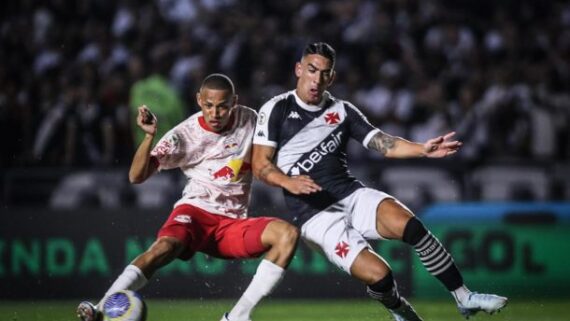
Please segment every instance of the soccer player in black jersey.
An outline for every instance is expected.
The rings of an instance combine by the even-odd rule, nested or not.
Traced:
[[[268,184],[283,188],[286,202],[291,211],[290,220],[301,227],[301,237],[309,244],[319,247],[331,262],[367,285],[367,293],[386,307],[396,320],[422,320],[407,301],[399,295],[389,264],[370,248],[369,239],[391,239],[403,241],[413,247],[426,269],[450,291],[463,315],[467,318],[479,311],[493,313],[506,306],[507,298],[495,295],[472,292],[465,286],[462,276],[450,255],[438,240],[408,208],[391,195],[365,186],[349,174],[347,166],[346,149],[348,138],[355,139],[365,147],[379,152],[388,158],[411,158],[420,157],[441,158],[454,154],[461,146],[461,142],[452,140],[453,132],[431,139],[424,143],[411,142],[399,137],[392,136],[371,125],[363,114],[349,102],[335,98],[326,90],[334,81],[335,50],[327,43],[314,43],[305,47],[301,61],[295,64],[295,73],[298,79],[296,89],[272,98],[260,110],[254,137],[253,164],[254,175]]]

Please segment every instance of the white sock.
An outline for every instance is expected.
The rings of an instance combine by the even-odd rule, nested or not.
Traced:
[[[147,279],[140,269],[136,266],[131,264],[127,266],[107,291],[105,294],[104,298],[118,291],[123,290],[129,290],[136,291],[143,287],[147,283]],[[103,300],[101,300],[97,306],[100,307]]]
[[[452,294],[458,304],[462,303],[463,302],[468,299],[469,295],[472,292],[464,285],[463,285],[450,293]]]
[[[243,321],[250,320],[250,316],[253,310],[262,298],[269,295],[284,275],[285,271],[283,268],[269,261],[264,259],[260,263],[254,276],[250,284],[236,304],[230,312],[228,317],[230,321]]]

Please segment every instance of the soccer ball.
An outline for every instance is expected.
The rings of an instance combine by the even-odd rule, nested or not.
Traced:
[[[108,296],[104,299],[102,312],[103,312],[103,321],[146,321],[146,311],[147,313],[146,305],[141,296],[136,292],[128,290],[121,290],[123,291],[118,291]]]

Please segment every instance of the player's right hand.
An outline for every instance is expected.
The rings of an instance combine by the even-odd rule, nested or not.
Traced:
[[[138,106],[137,124],[146,134],[155,135],[157,130],[157,118],[150,110],[146,105],[143,105],[139,107]]]
[[[320,186],[313,181],[313,179],[306,175],[300,175],[296,176],[291,176],[283,186],[286,190],[295,195],[306,195],[318,192],[322,190]]]

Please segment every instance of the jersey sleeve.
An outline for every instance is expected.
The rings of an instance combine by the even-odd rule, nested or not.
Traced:
[[[186,149],[187,142],[179,126],[177,126],[166,133],[155,146],[151,152],[151,157],[155,159],[158,163],[158,169],[160,170],[177,168],[182,166],[185,162],[188,151]]]
[[[381,130],[372,125],[364,114],[352,104],[345,102],[345,105],[347,113],[347,120],[350,127],[350,131],[351,137],[360,142],[364,147],[368,149],[368,144],[373,136]]]
[[[254,136],[253,143],[259,145],[263,145],[273,147],[277,147],[277,144],[279,135],[279,131],[281,127],[281,118],[279,115],[279,110],[275,106],[276,102],[274,100],[270,100],[262,106],[258,114],[256,127]]]

